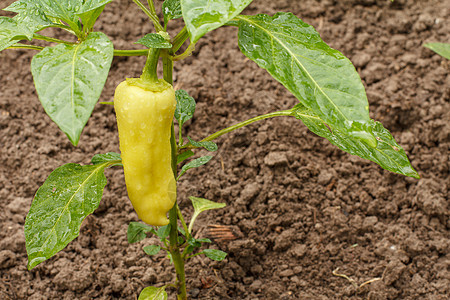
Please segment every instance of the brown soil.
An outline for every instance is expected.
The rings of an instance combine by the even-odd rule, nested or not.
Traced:
[[[353,61],[366,85],[372,117],[382,122],[406,151],[422,178],[417,180],[390,173],[372,163],[344,153],[310,132],[294,118],[280,118],[264,121],[232,133],[218,140],[219,149],[214,158],[206,167],[191,171],[179,183],[179,196],[183,212],[188,216],[192,211],[188,197],[192,195],[227,203],[227,207],[198,218],[198,236],[205,236],[207,225],[229,225],[238,239],[211,245],[230,253],[223,262],[212,262],[205,258],[196,257],[187,266],[189,294],[196,299],[447,299],[450,294],[450,222],[449,203],[450,85],[449,62],[421,46],[425,42],[450,42],[450,1],[430,0],[368,0],[322,1],[255,0],[245,12],[251,14],[290,11],[316,27],[326,42],[346,55]],[[173,280],[173,268],[162,254],[149,258],[141,249],[155,239],[131,245],[125,240],[128,222],[138,220],[127,198],[122,169],[107,170],[108,184],[99,208],[83,224],[80,236],[53,258],[28,272],[23,230],[24,220],[35,192],[54,168],[69,162],[88,163],[93,154],[119,150],[113,107],[98,105],[82,136],[79,147],[75,148],[44,113],[33,86],[29,64],[34,52],[5,50],[0,56],[0,158],[0,299],[135,299],[144,286],[165,284]],[[176,86],[187,90],[198,102],[195,118],[187,124],[186,133],[195,139],[259,114],[292,107],[297,102],[283,87],[241,54],[238,48],[235,28],[222,28],[201,39],[193,56],[175,65]],[[132,1],[116,0],[107,7],[96,28],[105,32],[119,49],[130,48],[130,44],[151,30],[145,15],[138,11]],[[116,85],[126,77],[137,77],[144,62],[142,58],[115,58],[101,101],[111,101]],[[2,8],[13,1],[2,1]],[[353,282],[337,274],[345,274]]]

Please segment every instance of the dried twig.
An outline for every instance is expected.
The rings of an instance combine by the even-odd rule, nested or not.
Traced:
[[[346,279],[353,285],[356,290],[360,289],[364,286],[373,282],[381,280],[383,278],[379,278],[379,277],[371,279],[359,285],[359,287],[356,281],[344,274],[337,273],[339,269],[339,267],[338,267],[331,273],[335,276],[341,277]]]

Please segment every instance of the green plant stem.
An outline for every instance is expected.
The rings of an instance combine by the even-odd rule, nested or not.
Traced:
[[[147,60],[141,76],[141,79],[145,82],[154,83],[158,82],[157,69],[158,62],[160,53],[160,49],[152,48],[148,51],[148,53]]]
[[[178,217],[181,222],[186,235],[186,239],[189,239],[191,236],[183,216],[179,207],[177,203],[176,205],[177,207],[177,211]]]
[[[70,42],[66,41],[51,37],[45,36],[38,34],[35,33],[33,36],[33,39],[41,40],[49,42],[53,42],[63,44],[71,45],[75,44],[74,42]]]
[[[199,214],[195,213],[194,213],[191,218],[188,229],[189,234],[191,234],[193,227],[194,224],[196,219]]]
[[[173,62],[174,61],[178,61],[188,57],[189,56],[190,56],[195,49],[195,43],[190,43],[188,47],[182,54],[172,57]]]
[[[162,31],[164,31],[164,29],[160,23],[156,13],[154,13],[148,9],[138,0],[133,0],[134,3],[139,6],[139,7],[150,19],[152,21],[157,32]],[[154,11],[154,7],[153,5],[153,9]],[[153,2],[152,0],[151,2]]]
[[[40,51],[44,49],[44,47],[32,45],[28,45],[17,43],[13,45],[8,47],[7,49],[23,49],[36,50]]]
[[[274,112],[258,116],[242,122],[226,128],[214,133],[207,137],[202,140],[201,141],[201,142],[212,141],[217,138],[225,134],[230,132],[248,125],[254,122],[270,118],[282,116],[294,116],[292,108],[291,110],[287,110]],[[182,147],[184,149],[194,149],[199,148],[189,143]]]
[[[148,6],[149,4],[150,11],[152,14],[156,16],[157,15],[156,12],[153,0],[147,0]]]
[[[144,56],[148,55],[149,50],[147,49],[143,49],[141,50],[114,50],[114,56]]]
[[[193,255],[189,256],[185,258],[186,261],[196,256],[203,254],[203,252],[198,252],[200,253],[197,253]]]
[[[180,252],[180,249],[178,243],[178,208],[177,201],[169,212],[169,222],[171,226],[169,237],[169,246],[170,252],[176,273],[177,299],[180,300],[187,300],[185,272],[185,261]],[[172,122],[170,143],[171,141],[172,168],[175,179],[177,176],[177,148],[175,136],[174,126]],[[168,84],[173,84],[173,62],[167,57],[163,57],[163,69],[164,79]]]
[[[175,36],[172,42],[172,52],[175,53],[176,53],[188,38],[189,36],[186,26],[184,26],[182,30]]]

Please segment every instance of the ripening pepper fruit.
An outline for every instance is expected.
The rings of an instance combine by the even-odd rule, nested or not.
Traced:
[[[118,126],[120,147],[128,195],[136,212],[141,220],[150,225],[159,226],[167,225],[169,221],[166,214],[173,206],[176,200],[176,182],[171,165],[171,127],[176,106],[175,94],[172,86],[161,79],[158,84],[149,86],[144,84],[140,84],[140,79],[128,79],[119,84],[115,91],[114,104]]]

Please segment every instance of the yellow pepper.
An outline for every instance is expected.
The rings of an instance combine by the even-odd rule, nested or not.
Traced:
[[[176,106],[175,94],[172,86],[161,79],[156,85],[148,87],[139,83],[140,79],[128,79],[118,85],[115,92],[114,101],[118,127],[121,154],[128,195],[139,218],[149,225],[160,226],[169,224],[166,214],[173,206],[176,200],[176,182],[171,165],[171,127]]]

